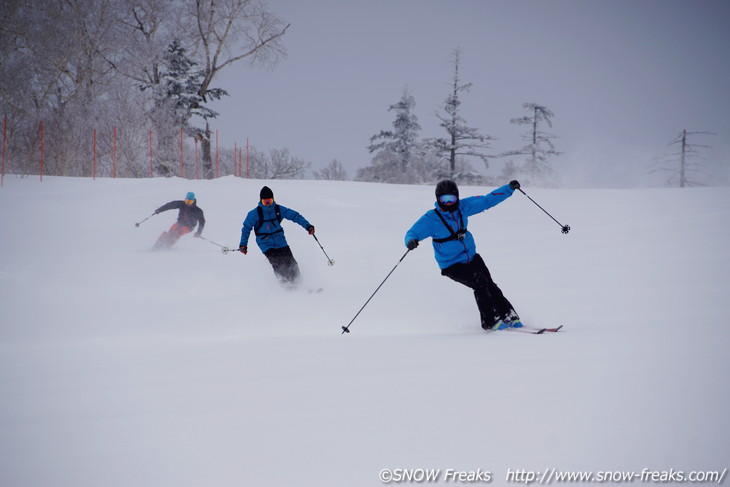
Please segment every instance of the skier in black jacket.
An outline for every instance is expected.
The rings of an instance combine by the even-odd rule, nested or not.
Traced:
[[[193,231],[197,224],[199,228],[193,237],[200,237],[205,224],[205,220],[203,210],[197,206],[197,202],[194,192],[188,192],[186,196],[185,200],[178,200],[169,202],[155,210],[155,215],[168,210],[175,209],[179,210],[177,221],[172,225],[168,231],[161,234],[154,246],[153,249],[169,249],[184,235]]]

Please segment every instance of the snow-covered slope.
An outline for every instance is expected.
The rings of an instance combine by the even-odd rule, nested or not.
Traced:
[[[378,486],[381,469],[413,468],[491,472],[492,485],[504,485],[510,470],[721,470],[729,465],[728,411],[730,258],[730,188],[627,190],[524,190],[573,230],[568,235],[520,193],[470,221],[470,229],[493,276],[528,324],[540,326],[566,325],[563,333],[537,336],[507,332],[483,333],[470,290],[439,275],[428,241],[408,254],[344,336],[340,332],[404,253],[403,234],[433,203],[433,187],[314,181],[261,181],[226,178],[214,181],[154,180],[23,179],[6,176],[0,195],[0,486]],[[187,235],[170,252],[149,252],[156,237],[174,222],[175,212],[162,213],[135,227],[158,206],[194,190],[208,222],[203,236],[222,245],[237,248],[243,216],[255,206],[261,185],[270,184],[279,202],[299,211],[316,226],[318,238],[335,264],[331,268],[316,242],[297,225],[284,224],[304,278],[303,290],[285,291],[276,282],[268,263],[254,245],[246,257]],[[462,197],[493,189],[462,187]]]

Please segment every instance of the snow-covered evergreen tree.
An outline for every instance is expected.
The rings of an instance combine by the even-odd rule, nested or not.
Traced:
[[[186,135],[202,139],[201,133],[204,129],[192,126],[190,121],[195,115],[206,121],[217,117],[217,113],[203,104],[210,99],[219,99],[228,93],[224,90],[212,87],[201,96],[200,89],[204,72],[198,67],[198,63],[191,59],[179,39],[175,39],[168,48],[159,72],[159,81],[151,86],[143,86],[143,89],[153,88],[156,93],[153,111],[151,117],[159,127],[160,148],[158,160],[158,173],[164,176],[171,176],[176,165],[176,146],[177,134],[175,128],[182,128]]]
[[[392,130],[383,130],[370,138],[370,145],[367,147],[370,153],[376,152],[370,166],[359,171],[356,179],[367,181],[377,181],[393,183],[414,183],[413,161],[422,155],[418,135],[421,129],[416,116],[413,112],[416,104],[415,99],[406,86],[403,90],[400,100],[389,107],[387,111],[395,111],[395,117]]]
[[[415,99],[406,86],[403,90],[401,98],[397,103],[390,106],[388,111],[395,111],[396,117],[393,123],[393,130],[383,131],[371,137],[368,149],[370,153],[381,150],[387,150],[400,156],[400,165],[402,170],[406,170],[411,157],[419,145],[418,134],[421,129],[416,116],[413,112],[416,104]]]
[[[176,118],[184,127],[188,126],[191,116],[196,115],[204,119],[214,118],[219,114],[205,106],[205,102],[211,99],[219,99],[228,93],[224,90],[217,88],[208,89],[201,95],[199,90],[203,75],[203,70],[197,68],[197,63],[189,57],[179,40],[175,40],[169,47],[165,60],[167,65],[167,70],[162,73],[162,83],[165,89],[165,96],[174,102]]]

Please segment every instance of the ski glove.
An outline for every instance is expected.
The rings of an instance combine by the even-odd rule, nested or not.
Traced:
[[[408,250],[413,250],[418,247],[419,243],[418,240],[414,239],[412,239],[407,242],[407,246]]]
[[[247,254],[247,246],[243,245],[242,244],[239,248],[240,252],[243,254]]]
[[[314,226],[310,225],[307,229],[307,231],[309,235],[313,235],[315,233],[315,229]]]
[[[509,185],[512,190],[515,190],[520,189],[520,183],[516,180],[514,180],[510,182]]]

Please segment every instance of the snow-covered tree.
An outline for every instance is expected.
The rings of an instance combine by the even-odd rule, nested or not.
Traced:
[[[358,171],[357,180],[366,181],[376,181],[394,183],[415,183],[414,162],[424,155],[418,137],[421,128],[413,111],[416,103],[414,98],[406,86],[398,102],[389,106],[388,111],[395,111],[395,117],[392,130],[382,130],[370,138],[370,143],[367,147],[370,153],[376,153],[369,166]]]
[[[268,10],[263,0],[190,0],[186,2],[188,13],[193,22],[187,28],[188,35],[194,46],[194,56],[202,67],[202,75],[198,91],[199,96],[205,101],[209,95],[210,86],[215,78],[224,68],[242,60],[247,60],[251,65],[274,66],[287,54],[281,41],[290,24],[285,24]],[[205,178],[213,178],[211,150],[211,131],[207,120],[205,120],[205,129],[200,131]]]
[[[441,108],[443,113],[436,112],[436,116],[441,121],[440,126],[446,131],[447,137],[426,139],[426,145],[444,161],[448,161],[448,175],[453,179],[458,179],[457,168],[457,157],[475,157],[479,159],[488,167],[488,155],[482,151],[491,147],[490,142],[495,139],[488,135],[481,135],[478,129],[467,126],[465,119],[461,115],[461,94],[470,90],[472,83],[463,83],[460,76],[461,56],[461,50],[457,48],[452,52],[454,69],[451,86],[452,90]]]
[[[669,174],[666,181],[667,185],[683,187],[692,186],[706,186],[699,180],[703,178],[708,179],[710,176],[703,171],[701,161],[706,160],[703,151],[711,149],[711,146],[700,144],[693,144],[688,141],[689,136],[708,135],[717,135],[709,132],[689,132],[685,129],[669,143],[669,147],[676,148],[673,152],[656,160],[655,165],[651,172],[663,172]]]
[[[411,184],[415,183],[412,172],[405,172],[401,169],[402,159],[401,154],[385,149],[378,152],[371,161],[370,165],[358,169],[355,181],[391,183]]]
[[[520,150],[507,152],[502,156],[524,155],[528,156],[522,166],[511,166],[520,176],[534,182],[548,182],[552,171],[548,158],[562,153],[556,150],[552,140],[558,137],[540,129],[541,125],[546,125],[552,129],[552,120],[554,113],[544,106],[534,103],[525,103],[522,107],[530,113],[526,116],[511,119],[510,123],[518,125],[525,125],[530,128],[521,138],[527,142]],[[516,177],[517,173],[512,175]]]
[[[72,0],[45,2],[34,0],[5,1],[0,11],[0,107],[8,117],[12,138],[8,144],[14,158],[14,167],[30,172],[37,168],[40,122],[44,124],[44,171],[51,174],[90,175],[92,156],[92,134],[95,129],[100,137],[98,148],[102,169],[110,158],[110,130],[117,125],[127,141],[147,141],[151,129],[158,144],[154,152],[159,164],[169,166],[163,172],[170,174],[177,159],[181,107],[187,106],[190,114],[187,126],[199,126],[195,135],[201,143],[206,177],[212,177],[209,121],[215,114],[207,108],[207,103],[224,93],[212,87],[217,75],[226,66],[244,59],[255,65],[274,66],[285,54],[281,39],[288,27],[268,10],[265,0]],[[149,158],[148,143],[125,147],[125,159],[135,164],[134,174],[143,174],[141,161]],[[177,38],[178,42],[175,52],[182,64],[171,67],[168,48]],[[159,103],[167,94],[173,97],[166,103]],[[176,80],[182,82],[175,91]]]
[[[393,123],[393,130],[381,131],[370,138],[368,149],[370,153],[382,150],[386,150],[399,156],[401,170],[406,171],[412,155],[417,152],[419,145],[418,134],[421,128],[417,120],[417,116],[413,113],[416,103],[414,98],[407,87],[404,87],[400,101],[388,107],[388,111],[395,111],[395,119]]]
[[[204,74],[202,70],[197,68],[198,64],[187,55],[185,48],[181,46],[180,41],[176,39],[169,47],[165,60],[167,69],[161,73],[161,83],[164,88],[166,98],[172,100],[174,104],[173,108],[178,121],[185,127],[193,115],[197,115],[204,119],[215,118],[218,113],[203,105],[206,101],[212,99],[218,99],[229,93],[219,88],[209,88],[201,94],[200,87]]]
[[[322,169],[313,172],[315,179],[320,180],[334,180],[343,181],[347,180],[347,172],[344,167],[337,159],[333,159],[328,166]]]
[[[201,97],[200,90],[203,74],[197,63],[188,56],[187,51],[181,44],[180,39],[175,39],[170,45],[163,59],[163,65],[158,69],[157,82],[143,87],[143,89],[151,88],[155,93],[155,100],[151,116],[159,125],[159,140],[158,173],[165,176],[174,175],[176,147],[178,138],[175,128],[182,128],[186,135],[195,137],[199,140],[205,139],[201,134],[202,129],[191,126],[191,118],[196,115],[206,121],[217,116],[216,112],[205,106],[206,100],[217,100],[228,93],[220,88],[209,88]]]
[[[161,75],[161,70],[170,45],[177,39],[180,43],[185,22],[185,16],[178,0],[118,0],[119,4],[123,6],[124,15],[121,21],[123,31],[124,41],[120,46],[125,54],[114,64],[118,72],[140,86],[153,86],[159,84]],[[183,44],[189,46],[190,42],[186,40]]]
[[[118,22],[120,10],[113,0],[46,2],[27,0],[3,2],[0,29],[2,33],[3,52],[0,69],[3,81],[0,93],[0,108],[14,115],[13,126],[22,131],[14,133],[13,150],[17,159],[37,159],[40,122],[44,124],[44,173],[60,175],[75,175],[90,174],[92,128],[96,121],[105,117],[109,107],[106,101],[110,87],[118,83],[113,74],[113,64],[119,36]],[[19,139],[24,146],[16,145]]]
[[[280,149],[270,149],[268,154],[259,151],[252,147],[249,150],[249,171],[252,178],[261,179],[303,179],[306,171],[312,164],[298,158],[291,156],[288,149],[284,148]]]

